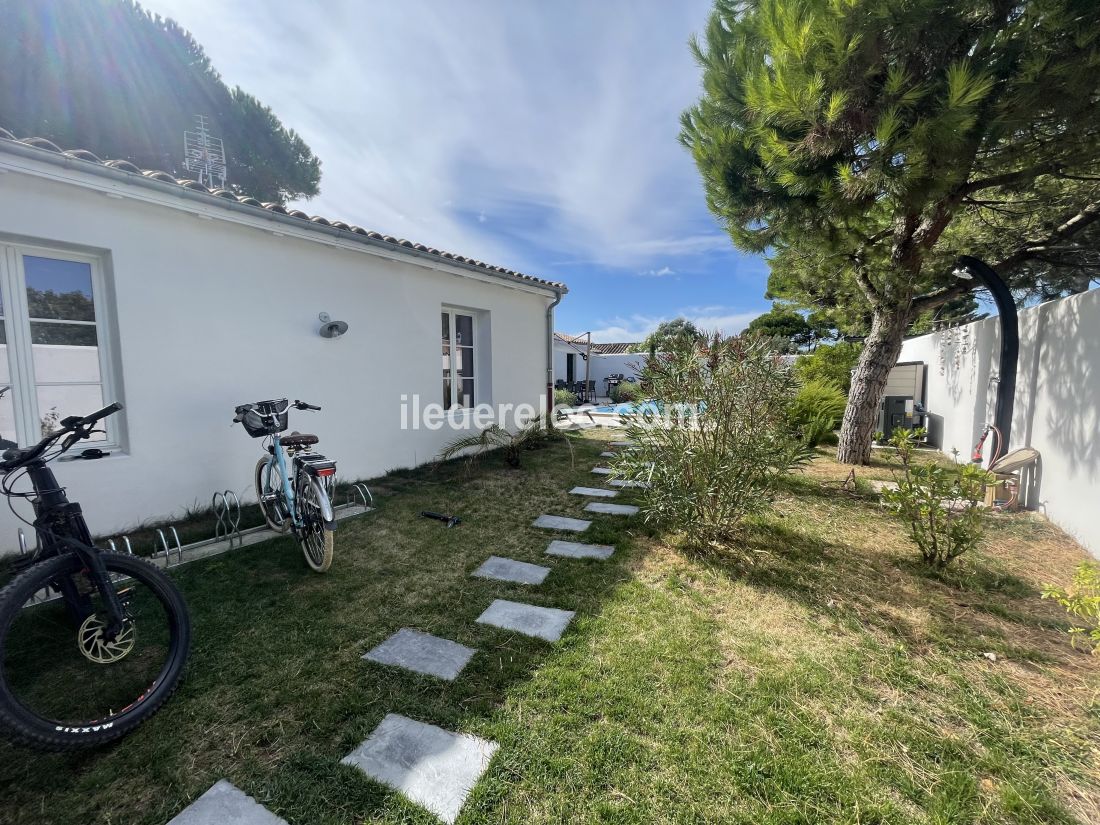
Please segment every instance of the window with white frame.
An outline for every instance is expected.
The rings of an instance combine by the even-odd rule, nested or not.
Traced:
[[[104,277],[101,262],[97,257],[45,248],[0,243],[0,388],[4,388],[0,403],[0,436],[25,446],[35,443],[58,426],[59,421],[70,415],[85,415],[115,401],[106,317]],[[108,433],[93,435],[93,440],[116,446],[120,443],[117,416],[103,422]]]
[[[444,309],[441,314],[442,322],[443,409],[468,409],[474,407],[476,394],[475,355],[475,319],[473,315],[454,310]]]

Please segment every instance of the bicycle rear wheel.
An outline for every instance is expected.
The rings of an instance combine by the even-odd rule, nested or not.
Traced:
[[[101,556],[124,608],[125,622],[120,634],[109,640],[104,634],[107,613],[103,600],[75,554],[67,554],[35,564],[0,591],[0,726],[12,739],[44,749],[63,750],[100,745],[124,736],[159,709],[178,686],[190,648],[190,625],[186,604],[174,583],[151,563],[133,556],[104,551]]]
[[[307,563],[314,572],[325,572],[332,566],[334,548],[334,535],[333,524],[324,520],[321,496],[329,497],[321,483],[312,479],[307,472],[299,472],[296,478],[295,503],[298,514],[304,524],[296,532]]]

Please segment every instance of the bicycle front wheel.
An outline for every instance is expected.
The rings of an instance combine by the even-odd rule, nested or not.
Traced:
[[[296,531],[307,563],[314,572],[326,572],[333,562],[334,534],[332,523],[324,520],[322,502],[329,504],[328,496],[321,482],[313,479],[305,472],[299,472],[297,476],[295,499],[296,508],[303,526]]]
[[[255,487],[262,515],[270,528],[278,532],[285,533],[291,529],[291,522],[286,505],[282,479],[276,464],[269,458],[261,458],[256,465],[255,476]]]
[[[185,601],[173,582],[155,566],[136,556],[103,551],[101,556],[123,608],[124,626],[112,637],[107,630],[108,610],[77,555],[67,554],[38,563],[12,580],[0,593],[0,726],[12,739],[44,749],[63,750],[101,745],[126,735],[163,705],[179,684],[190,647],[190,624]]]

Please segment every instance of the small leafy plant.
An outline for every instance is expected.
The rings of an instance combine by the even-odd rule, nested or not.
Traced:
[[[555,389],[553,395],[554,407],[575,407],[577,402],[577,397],[575,393],[566,389]]]
[[[1091,646],[1093,655],[1100,656],[1100,565],[1094,562],[1084,561],[1077,567],[1072,584],[1069,588],[1064,589],[1049,585],[1043,589],[1042,598],[1056,600],[1070,615],[1082,620],[1083,625],[1074,626],[1069,631],[1074,644],[1080,639],[1087,639],[1087,643]]]
[[[496,424],[491,425],[480,432],[460,437],[445,445],[436,460],[442,462],[461,456],[465,458],[468,468],[486,453],[498,449],[502,450],[505,461],[510,467],[517,468],[521,465],[521,451],[539,446],[549,437],[541,420],[535,420],[513,432]]]
[[[913,431],[897,430],[892,434],[890,442],[901,465],[902,475],[897,480],[898,488],[882,492],[883,501],[908,525],[909,535],[920,551],[924,562],[933,568],[942,569],[959,556],[976,546],[982,535],[984,514],[981,504],[985,485],[995,482],[992,475],[976,465],[956,463],[952,466],[915,461],[916,442],[925,434],[918,429]]]
[[[839,425],[845,410],[847,399],[839,385],[829,379],[813,379],[805,382],[800,388],[792,401],[788,410],[788,416],[791,426],[810,447],[816,446]]]
[[[610,394],[611,400],[615,403],[622,403],[640,400],[642,392],[641,386],[635,382],[622,381],[612,388]]]

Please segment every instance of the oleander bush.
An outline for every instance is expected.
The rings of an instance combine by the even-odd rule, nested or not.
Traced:
[[[641,484],[642,509],[646,519],[677,531],[693,548],[726,552],[737,546],[736,539],[744,519],[769,507],[779,480],[794,466],[809,459],[810,451],[791,431],[786,412],[799,387],[796,380],[777,354],[759,341],[715,335],[698,342],[688,342],[649,358],[643,377],[648,397],[655,399],[656,410],[647,409],[628,418],[627,435],[636,448],[623,451],[612,463],[615,476]]]
[[[611,400],[615,403],[622,403],[640,400],[642,396],[642,390],[641,385],[635,382],[622,381],[611,389],[610,396]]]
[[[814,379],[805,382],[799,389],[788,409],[788,419],[792,428],[808,446],[816,446],[840,424],[846,405],[846,398],[839,385],[830,379]]]
[[[1077,567],[1071,587],[1064,589],[1049,585],[1043,590],[1042,598],[1055,600],[1066,609],[1069,614],[1081,621],[1069,630],[1075,645],[1079,639],[1085,639],[1092,648],[1092,654],[1100,656],[1100,566],[1096,562],[1084,561]]]
[[[910,431],[897,429],[889,440],[902,473],[896,476],[898,488],[882,492],[882,499],[906,525],[911,539],[918,548],[925,563],[933,568],[942,569],[959,556],[975,547],[983,534],[985,512],[981,505],[985,485],[994,483],[994,476],[977,465],[953,463],[950,467],[938,462],[916,460],[916,445],[925,432],[920,428]]]

